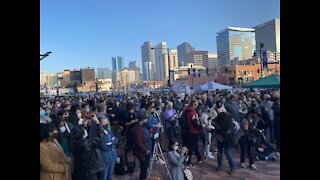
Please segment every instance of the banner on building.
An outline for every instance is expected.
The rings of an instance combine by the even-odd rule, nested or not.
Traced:
[[[263,56],[262,55],[263,62],[262,60],[263,64],[263,69],[268,69],[268,65],[267,52],[265,51],[262,52]]]

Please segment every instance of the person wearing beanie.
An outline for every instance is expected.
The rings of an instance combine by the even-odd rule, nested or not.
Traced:
[[[251,170],[252,169],[257,170],[257,168],[254,163],[254,157],[255,153],[254,151],[255,147],[254,146],[256,142],[254,135],[254,133],[253,129],[249,128],[249,123],[247,119],[243,119],[241,123],[241,136],[239,140],[240,146],[240,164],[242,168],[246,168],[245,161],[245,157],[247,153],[248,156]]]

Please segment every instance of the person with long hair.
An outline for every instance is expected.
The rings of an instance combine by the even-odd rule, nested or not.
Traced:
[[[90,136],[87,130],[82,126],[76,126],[72,131],[72,152],[74,159],[74,180],[98,180],[98,174],[105,169],[105,164],[104,164],[100,148],[101,143],[104,136],[104,129],[97,118],[96,115],[92,115],[92,119],[90,123]]]
[[[58,132],[54,124],[52,123],[48,123],[46,124],[40,124],[40,179],[43,180],[71,180],[71,173],[70,168],[71,162],[64,152],[62,148],[56,139],[58,134]]]
[[[178,140],[172,140],[170,143],[170,148],[168,154],[168,156],[170,164],[170,172],[172,179],[173,180],[184,180],[184,176],[183,172],[184,166],[184,162],[187,158],[187,148],[185,147],[182,148],[180,152],[179,149]]]

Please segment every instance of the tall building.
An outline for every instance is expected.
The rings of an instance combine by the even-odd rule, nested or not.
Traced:
[[[82,79],[81,72],[80,70],[75,70],[70,72],[70,76],[71,86],[75,87],[76,86],[80,85],[82,83]]]
[[[70,70],[64,70],[62,74],[63,74],[63,79],[60,80],[60,86],[63,87],[70,87],[71,85],[70,74]]]
[[[231,61],[233,61],[237,58],[239,61],[243,60],[247,60],[251,58],[252,58],[254,51],[256,47],[255,36],[255,29],[250,28],[228,27],[223,30],[217,33],[217,37],[216,38],[217,44],[218,60],[219,66],[231,64]]]
[[[87,67],[89,68],[84,68],[80,69],[81,73],[81,80],[84,81],[95,81],[95,69],[93,68]]]
[[[169,50],[169,56],[170,64],[168,62],[168,54],[166,51],[161,57],[160,55],[159,67],[160,77],[159,81],[160,80],[168,79],[169,75],[169,65],[170,65],[170,69],[173,68],[177,68],[178,66],[178,55],[177,50],[176,50],[172,49],[174,50]]]
[[[208,54],[208,68],[210,69],[214,69],[218,68],[218,63],[217,54]]]
[[[196,66],[208,67],[208,51],[191,51],[193,52],[189,52],[186,56],[185,63],[189,64],[190,63],[194,64]]]
[[[178,55],[178,60],[179,66],[184,65],[185,63],[187,54],[193,51],[195,51],[195,48],[191,46],[192,45],[188,42],[185,42],[183,43],[178,46],[177,45]]]
[[[123,70],[124,64],[124,58],[122,57],[117,56],[119,57],[112,57],[112,70],[115,71]]]
[[[135,81],[136,83],[140,82],[140,69],[137,65],[137,61],[132,61],[130,62],[129,63],[129,70],[131,71],[135,71]]]
[[[161,80],[160,75],[160,70],[159,72],[160,66],[160,59],[161,59],[160,57],[167,52],[167,46],[166,42],[162,42],[160,43],[156,46],[155,46],[154,50],[155,56],[155,80]]]
[[[268,55],[267,56],[269,61],[280,61],[280,19],[274,19],[272,20],[254,27],[255,31],[256,47],[256,52],[258,56],[260,52],[260,45],[259,47],[260,42],[264,44],[262,50],[266,50]]]
[[[106,68],[97,68],[97,78],[100,79],[108,79],[112,77],[112,71],[110,69]]]
[[[154,80],[154,71],[155,67],[154,56],[153,43],[150,41],[146,41],[148,42],[144,42],[144,43],[141,47],[142,60],[143,72],[143,76],[144,76],[143,80],[147,81],[150,80]]]

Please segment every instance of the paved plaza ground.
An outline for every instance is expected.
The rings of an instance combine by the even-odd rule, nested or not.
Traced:
[[[223,165],[224,167],[222,171],[215,171],[217,164],[217,156],[215,153],[215,159],[209,160],[204,161],[203,166],[201,171],[201,165],[193,163],[197,166],[194,168],[190,169],[193,174],[194,180],[201,180],[199,179],[206,180],[222,179],[231,180],[280,180],[280,158],[275,161],[259,161],[261,160],[256,161],[257,170],[252,170],[248,168],[249,164],[248,159],[246,159],[246,163],[247,167],[246,169],[240,168],[240,150],[234,149],[233,152],[234,161],[237,168],[235,172],[231,175],[228,174],[229,167],[225,155],[222,156],[224,160]],[[155,163],[155,164],[152,170],[151,176],[155,176],[159,177],[164,180],[169,179],[166,174],[165,166]],[[124,176],[114,175],[113,178],[115,180],[124,180],[128,179],[133,180],[138,180],[140,171],[139,161],[136,160],[136,165],[135,172],[131,175],[122,175]],[[192,162],[196,162],[196,157],[192,155]],[[169,164],[167,157],[167,153],[165,153],[166,162]],[[202,149],[201,143],[199,143],[200,149]]]

